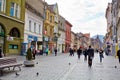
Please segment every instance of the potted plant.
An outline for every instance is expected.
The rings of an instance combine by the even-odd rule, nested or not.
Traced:
[[[33,60],[31,47],[30,49],[29,47],[26,53],[26,61],[24,61],[24,65],[27,67],[34,66],[34,61]]]

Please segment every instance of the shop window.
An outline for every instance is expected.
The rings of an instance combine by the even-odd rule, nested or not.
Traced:
[[[9,47],[9,49],[18,49],[18,45],[10,44]]]

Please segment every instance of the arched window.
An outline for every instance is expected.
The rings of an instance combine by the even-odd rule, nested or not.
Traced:
[[[17,28],[13,28],[10,32],[9,35],[13,37],[20,37],[20,34],[18,29]]]

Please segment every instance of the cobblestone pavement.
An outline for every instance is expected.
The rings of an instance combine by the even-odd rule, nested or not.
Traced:
[[[89,68],[87,64],[87,61],[84,61],[84,56],[82,55],[80,60],[77,59],[77,55],[73,56],[69,56],[69,54],[61,54],[57,56],[54,56],[52,53],[51,55],[45,56],[36,56],[36,60],[34,61],[35,63],[35,67],[24,67],[24,65],[22,66],[22,70],[20,71],[18,71],[17,67],[15,71],[12,71],[12,68],[9,72],[6,68],[3,76],[0,76],[0,80],[120,80],[120,64],[118,64],[118,60],[111,56],[105,56],[102,63],[99,62],[99,55],[97,54],[95,54],[95,56],[93,60],[93,64],[92,68]],[[25,56],[14,56],[16,55],[10,57],[17,57],[18,62],[24,63],[22,62],[25,61]],[[15,75],[16,72],[20,75],[18,76]],[[36,73],[40,73],[39,74],[37,77]],[[116,69],[115,67],[116,65]]]

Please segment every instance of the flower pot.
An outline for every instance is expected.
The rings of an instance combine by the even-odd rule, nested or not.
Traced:
[[[25,62],[24,60],[24,65],[27,67],[33,67],[35,64],[33,60],[26,60]]]

